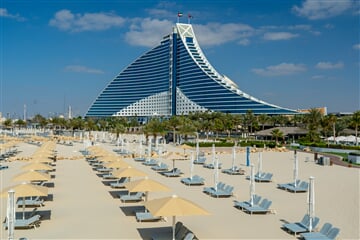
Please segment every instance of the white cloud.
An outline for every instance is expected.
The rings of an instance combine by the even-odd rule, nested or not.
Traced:
[[[341,62],[336,63],[326,62],[321,62],[317,63],[315,67],[319,69],[327,70],[328,69],[339,69],[343,68],[344,64]]]
[[[246,46],[250,44],[250,40],[246,38],[239,40],[238,43],[240,45]]]
[[[102,70],[91,68],[85,66],[77,65],[69,65],[65,67],[65,71],[70,72],[89,73],[92,74],[103,74],[104,72]]]
[[[265,33],[263,37],[265,40],[269,40],[273,41],[280,40],[287,40],[298,37],[300,35],[287,32],[267,32],[269,33]]]
[[[130,31],[126,33],[125,38],[128,43],[132,45],[138,45],[142,46],[151,47],[155,46],[161,39],[164,35],[169,34],[171,30],[173,25],[173,21],[146,18],[144,19],[134,19],[133,23],[130,27]]]
[[[69,10],[64,9],[56,12],[54,17],[49,21],[49,25],[55,27],[59,28],[60,30],[74,32],[91,31],[95,31],[106,30],[113,27],[119,27],[123,25],[125,21],[125,19],[112,13],[94,13],[74,14]]]
[[[322,75],[315,75],[310,78],[314,79],[322,79],[325,77]]]
[[[311,20],[314,20],[330,18],[339,15],[343,13],[349,9],[353,6],[353,1],[351,0],[305,0],[300,7],[298,6],[293,6],[292,10],[299,16],[305,17]]]
[[[23,17],[22,17],[18,14],[13,14],[9,13],[7,9],[5,8],[0,8],[0,17],[5,18],[15,19],[15,20],[20,21],[24,21],[27,20]]]
[[[265,76],[280,76],[296,74],[302,72],[306,71],[306,67],[302,64],[284,63],[279,64],[274,66],[269,66],[265,68],[255,68],[251,71],[258,75]]]
[[[223,24],[217,23],[209,23],[205,25],[196,25],[198,24],[193,25],[195,33],[201,46],[207,46],[219,45],[233,41],[240,41],[254,35],[256,30],[250,26],[245,24],[237,23],[238,24],[232,23]]]
[[[353,49],[360,50],[360,44],[355,44],[354,46],[353,44]]]

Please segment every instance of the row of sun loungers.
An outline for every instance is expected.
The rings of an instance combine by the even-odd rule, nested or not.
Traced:
[[[272,201],[271,201],[266,198],[265,198],[261,200],[261,196],[255,195],[253,200],[253,204],[249,201],[240,202],[236,201],[234,206],[250,214],[266,214],[270,212],[270,207],[272,203]]]
[[[288,232],[292,233],[295,235],[302,233],[309,232],[310,220],[310,218],[308,214],[306,214],[300,222],[290,223],[283,224],[282,228]],[[313,220],[312,225],[312,229],[315,229],[319,222],[319,218],[317,217],[316,216]]]
[[[185,226],[184,226],[182,222],[177,222],[175,226],[175,240],[198,240],[194,233]],[[172,239],[172,232],[170,231],[171,232],[167,232],[160,234],[159,234],[152,236],[152,240],[167,240]]]
[[[186,185],[190,185],[188,186],[195,185],[204,185],[205,181],[205,179],[197,175],[194,175],[194,176],[186,178],[182,178],[181,181],[183,183]]]
[[[212,187],[205,187],[203,190],[203,192],[210,195],[210,196],[218,198],[219,197],[229,197],[233,195],[233,191],[234,187],[226,184],[222,182],[219,182],[216,188]]]
[[[332,227],[332,224],[328,223],[325,223],[319,232],[314,232],[302,233],[301,236],[303,239],[308,240],[335,240],[340,231],[340,229],[335,227]]]
[[[305,181],[303,181],[297,180],[296,185],[296,187],[294,183],[292,183],[278,184],[278,188],[286,190],[292,192],[296,193],[297,192],[306,192],[308,191],[309,183]]]

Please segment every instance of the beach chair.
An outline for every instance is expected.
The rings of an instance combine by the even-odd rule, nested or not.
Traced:
[[[169,171],[161,172],[161,174],[167,177],[178,177],[182,175],[180,174],[184,174],[179,170],[181,169],[175,168],[174,169]]]
[[[285,189],[291,192],[297,193],[298,192],[307,192],[308,190],[309,183],[305,181],[302,181],[300,184],[295,187],[294,185],[286,187]]]
[[[222,182],[218,182],[216,190],[214,187],[205,187],[203,188],[203,192],[209,194],[215,193],[217,191],[224,188],[226,184]]]
[[[228,169],[221,170],[223,171],[221,172],[231,175],[243,175],[245,174],[245,170],[242,169],[236,166],[233,167]]]
[[[286,224],[283,225],[283,227],[286,231],[294,234],[295,235],[299,234],[300,233],[304,233],[309,232],[309,229],[310,217],[306,214],[302,220],[301,222],[292,223]],[[312,229],[315,229],[320,219],[317,217],[315,217],[312,223]]]
[[[273,174],[271,173],[265,173],[254,177],[254,180],[257,182],[271,182],[271,181]]]
[[[120,200],[123,202],[128,202],[130,201],[135,202],[142,201],[143,199],[143,197],[144,193],[142,192],[137,192],[134,194],[130,194],[130,193],[127,195],[122,195],[120,196]]]
[[[193,162],[195,164],[200,164],[198,165],[203,164],[206,162],[206,157],[202,156],[199,156],[197,160],[196,158]]]
[[[0,170],[7,169],[8,169],[8,166],[2,165],[0,165]]]
[[[277,184],[278,188],[283,189],[287,189],[287,188],[292,186],[293,187],[294,187],[294,183],[287,183],[283,184],[279,184],[278,185]],[[300,184],[301,180],[296,180],[296,185],[298,186]]]
[[[212,163],[208,163],[210,164],[204,164],[202,165],[206,168],[213,169],[215,168],[215,165]],[[219,163],[218,165],[218,169],[221,169],[222,167],[222,163]]]
[[[306,233],[306,236],[305,233],[301,235],[305,240],[335,240],[340,231],[340,229],[334,227],[329,230],[328,233],[324,234],[319,234],[321,233],[317,232]]]
[[[161,163],[157,165],[151,167],[152,170],[157,171],[167,171],[169,167],[168,166],[168,165],[164,163]]]
[[[134,161],[141,162],[147,161],[146,160],[146,158],[144,157],[138,157],[134,158]]]
[[[329,232],[331,228],[332,230],[332,224],[328,223],[325,223],[322,228],[321,228],[319,232],[314,232],[302,233],[301,236],[302,238],[307,239],[324,238]]]
[[[158,164],[158,161],[154,159],[149,159],[151,160],[144,161],[142,164],[146,166],[154,166]]]
[[[129,178],[125,177],[122,178],[121,178],[116,182],[109,183],[111,184],[109,185],[113,188],[123,188],[125,183],[129,182]]]
[[[44,201],[43,199],[39,197],[34,197],[36,198],[28,198],[22,199],[24,198],[18,198],[17,202],[16,203],[18,207],[21,207],[26,206],[24,207],[32,206],[36,206],[41,207],[39,206],[44,206]]]
[[[235,203],[234,206],[235,207],[239,209],[242,209],[247,207],[251,207],[250,199],[249,201],[238,202],[240,201],[235,200],[234,203]],[[254,195],[253,206],[258,205],[262,197],[257,195]]]
[[[35,228],[39,226],[41,216],[39,215],[35,215],[27,219],[16,219],[14,224],[14,228],[16,229]],[[4,228],[6,229],[8,228],[8,224],[6,220],[4,223]]]
[[[190,185],[188,186],[195,185],[204,185],[204,178],[201,177],[197,175],[194,175],[191,179],[190,177],[188,178],[182,178],[181,181],[183,183],[186,185]]]
[[[261,214],[265,214],[269,212],[270,211],[269,209],[270,205],[271,207],[272,201],[269,200],[265,198],[265,199],[262,200],[260,204],[255,206],[245,207],[244,206],[243,211],[250,213],[252,215],[254,213]]]
[[[138,222],[151,221],[158,221],[162,219],[162,217],[160,216],[154,216],[149,212],[136,212],[135,215],[136,215],[136,219]]]

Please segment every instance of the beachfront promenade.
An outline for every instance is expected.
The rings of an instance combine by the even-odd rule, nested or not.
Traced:
[[[142,207],[143,203],[123,203],[116,195],[122,189],[112,189],[92,168],[79,152],[85,147],[82,143],[75,143],[74,146],[57,145],[58,155],[66,158],[57,161],[53,187],[49,188],[49,192],[51,201],[46,201],[44,207],[39,207],[37,211],[43,212],[46,216],[37,229],[15,230],[15,238],[26,237],[30,239],[149,239],[157,232],[169,230],[171,223],[171,216],[166,221],[154,222],[137,222],[132,212]],[[200,239],[295,239],[281,228],[284,222],[293,222],[301,220],[307,210],[307,193],[290,193],[276,188],[278,183],[292,182],[293,152],[263,152],[263,171],[274,173],[273,182],[256,184],[256,193],[273,201],[271,213],[264,215],[250,215],[234,207],[234,200],[244,201],[249,199],[249,181],[245,178],[250,172],[246,166],[240,166],[246,170],[246,175],[230,175],[219,173],[219,180],[235,187],[233,196],[229,198],[213,198],[202,192],[203,186],[186,186],[180,182],[180,178],[168,178],[161,175],[133,159],[125,159],[126,162],[148,174],[149,178],[161,182],[170,188],[171,192],[149,192],[149,200],[175,194],[181,197],[191,200],[210,212],[210,216],[198,216],[178,217],[177,221],[182,221]],[[315,177],[316,214],[320,219],[319,228],[327,221],[340,228],[339,239],[359,239],[359,169],[336,166],[319,166],[312,161],[313,155],[309,153],[299,153],[299,179],[306,180],[311,176]],[[7,164],[9,169],[1,171],[1,189],[16,184],[11,178],[22,171],[20,167],[26,165],[26,161],[14,161]],[[200,165],[194,165],[194,173],[205,178],[205,186],[213,186],[213,170],[207,169]],[[20,142],[18,149],[23,151],[17,156],[29,156],[36,150],[36,146]],[[224,168],[229,168],[231,164],[231,152],[217,154]],[[184,172],[184,177],[188,177],[190,170],[189,161],[176,161],[176,166]],[[5,219],[6,211],[6,198],[1,198],[1,219]],[[245,153],[238,153],[236,162],[238,166],[245,163]],[[108,143],[97,144],[111,152],[116,147]],[[181,148],[168,145],[166,151],[184,152]],[[251,161],[257,165],[257,153],[251,153]],[[1,227],[1,239],[7,239],[7,232]],[[159,159],[171,166],[173,161]],[[79,160],[65,160],[78,155]],[[137,148],[138,144],[134,144],[129,146],[133,150]],[[209,154],[207,162],[212,160]]]

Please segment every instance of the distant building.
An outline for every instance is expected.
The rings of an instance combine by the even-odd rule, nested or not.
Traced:
[[[245,114],[249,109],[255,114],[267,114],[271,115],[284,114],[291,115],[299,113],[294,110],[274,105],[258,99],[240,90],[237,84],[224,75],[218,73],[204,55],[195,36],[192,25],[188,24],[177,23],[172,32],[163,38],[160,44],[142,55],[121,72],[116,78],[112,80],[98,96],[86,113],[85,117],[135,116],[140,117],[186,115],[192,112],[202,112],[206,111],[236,114]]]

